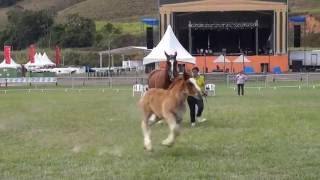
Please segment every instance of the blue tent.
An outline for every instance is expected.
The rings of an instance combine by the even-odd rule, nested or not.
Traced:
[[[298,23],[302,23],[306,22],[306,17],[304,16],[292,16],[294,17],[290,17],[289,20],[291,22]]]
[[[159,20],[157,19],[149,18],[145,18],[141,20],[144,24],[148,25],[155,26],[159,25]]]
[[[278,66],[277,66],[273,68],[273,73],[276,74],[281,74],[282,72],[280,67]]]
[[[244,69],[244,73],[248,74],[252,74],[255,73],[254,68],[250,66],[246,66]]]

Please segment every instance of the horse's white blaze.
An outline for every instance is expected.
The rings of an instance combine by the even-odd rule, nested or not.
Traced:
[[[201,88],[197,85],[196,80],[193,78],[189,78],[189,82],[191,82],[196,88],[199,92],[201,92]]]
[[[174,76],[173,72],[174,70],[174,66],[173,68],[174,64],[174,60],[170,60],[171,66],[171,71],[170,74],[172,79]]]

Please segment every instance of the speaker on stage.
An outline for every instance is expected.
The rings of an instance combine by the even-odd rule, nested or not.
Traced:
[[[294,47],[300,47],[301,45],[301,25],[294,25]]]
[[[153,27],[151,26],[152,27],[147,27],[146,30],[146,35],[147,49],[153,49],[154,44],[153,43]]]

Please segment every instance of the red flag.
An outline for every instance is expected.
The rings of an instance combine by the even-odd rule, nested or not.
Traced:
[[[57,45],[56,48],[56,66],[60,65],[60,53],[61,55],[60,49]]]
[[[11,64],[11,46],[4,46],[4,53],[5,63],[7,64]]]
[[[29,59],[31,64],[35,63],[35,45],[33,44],[30,45],[29,54]]]

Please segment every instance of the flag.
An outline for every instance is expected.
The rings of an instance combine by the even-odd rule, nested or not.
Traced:
[[[11,64],[11,46],[4,46],[4,55],[5,63],[7,64]]]
[[[35,62],[35,45],[33,44],[30,45],[29,54],[29,59],[31,64],[34,64]]]
[[[60,53],[61,55],[60,49],[57,45],[56,48],[56,66],[60,65]]]

